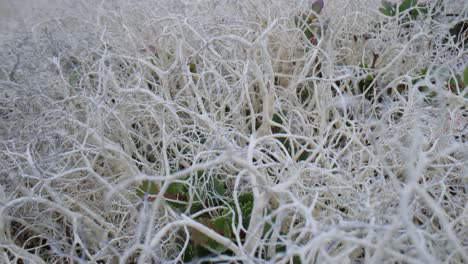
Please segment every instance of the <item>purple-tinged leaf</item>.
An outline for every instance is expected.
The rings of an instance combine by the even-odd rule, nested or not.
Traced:
[[[315,13],[319,14],[323,8],[324,6],[324,1],[322,0],[319,0],[315,1],[312,5],[312,9]]]

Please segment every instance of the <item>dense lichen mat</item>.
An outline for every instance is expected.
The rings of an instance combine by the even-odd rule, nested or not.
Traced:
[[[0,75],[0,263],[437,263],[468,263],[468,151],[467,32],[468,4],[464,1],[392,1],[336,0],[332,1],[212,0],[203,1],[163,0],[157,1],[23,0],[1,2]]]

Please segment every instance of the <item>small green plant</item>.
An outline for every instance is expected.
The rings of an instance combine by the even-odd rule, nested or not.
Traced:
[[[387,16],[392,17],[393,17],[397,15],[401,16],[408,10],[409,10],[409,14],[411,19],[415,19],[421,14],[425,14],[427,13],[427,9],[425,4],[418,4],[418,0],[404,0],[399,4],[388,2],[390,1],[383,0],[382,3],[382,7],[378,10],[383,14]]]
[[[214,204],[220,206],[224,205],[226,209],[220,211],[218,216],[207,216],[206,214],[197,218],[197,221],[210,228],[219,234],[229,239],[233,239],[232,224],[237,222],[239,218],[238,214],[232,215],[232,211],[236,212],[234,198],[226,192],[224,183],[218,179],[218,175],[213,175],[207,176],[204,171],[198,171],[194,176],[199,180],[203,177],[208,178],[205,185],[206,189],[200,187],[193,191],[190,191],[188,185],[184,183],[188,178],[183,181],[179,181],[171,183],[163,195],[164,201],[172,208],[180,212],[188,212],[193,214],[205,208]],[[202,233],[189,227],[190,235],[190,243],[185,253],[184,261],[189,261],[195,258],[206,256],[213,253],[228,253],[226,247],[214,241]],[[253,205],[253,196],[252,192],[245,192],[238,195],[237,199],[239,204],[244,228],[248,228]],[[142,182],[136,190],[136,194],[140,197],[145,198],[149,201],[154,201],[159,193],[160,187],[154,182],[146,180]]]
[[[449,77],[445,80],[446,86],[442,87],[445,89],[456,95],[460,96],[464,93],[467,81],[468,81],[468,64],[462,73],[456,74]],[[418,91],[426,94],[426,98],[427,98],[429,102],[433,102],[433,100],[437,95],[437,91],[432,91],[426,86],[418,86]],[[428,68],[423,68],[419,76],[413,79],[413,84],[415,84],[419,81],[423,79],[428,74]],[[468,98],[468,94],[464,94],[464,98]]]
[[[468,81],[468,65],[465,67],[463,72],[450,77],[447,82],[448,87],[447,88],[453,93],[457,95],[461,95],[464,91],[466,86],[466,84]],[[468,99],[468,94],[465,93],[464,97]]]
[[[319,26],[318,27],[316,23],[317,18],[316,14],[320,13],[324,6],[324,0],[318,0],[312,4],[311,9],[314,12],[308,13],[310,14],[303,13],[297,16],[295,19],[296,26],[300,28],[304,33],[304,34],[311,44],[315,45],[320,37],[322,33]]]

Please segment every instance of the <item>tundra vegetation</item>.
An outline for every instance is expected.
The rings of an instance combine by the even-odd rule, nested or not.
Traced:
[[[465,87],[468,81],[468,6],[465,0],[404,1],[344,0],[314,1],[230,0],[185,1],[167,0],[116,1],[62,0],[25,12],[25,0],[6,3],[13,17],[0,41],[0,263],[438,263],[468,263],[468,141],[468,93]]]

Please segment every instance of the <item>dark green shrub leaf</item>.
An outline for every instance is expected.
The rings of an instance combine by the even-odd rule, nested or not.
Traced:
[[[398,10],[401,13],[410,8],[417,5],[417,0],[405,0],[399,5]]]
[[[214,230],[220,234],[228,238],[232,237],[231,236],[232,231],[231,230],[232,219],[231,218],[226,216],[221,216],[223,217],[219,217],[214,220],[213,223],[216,229]]]
[[[390,2],[383,0],[381,3],[383,7],[384,8],[379,8],[379,11],[385,15],[390,16],[394,16],[396,13],[396,4],[394,4]]]
[[[386,9],[390,11],[391,11],[395,10],[396,6],[396,5],[388,1],[384,0],[382,1],[381,2],[382,6]]]
[[[177,182],[173,182],[175,183],[171,183],[168,187],[166,193],[171,194],[182,194],[187,192],[187,189],[185,184]]]
[[[379,8],[379,11],[383,14],[387,16],[393,16],[394,14],[390,11],[384,8]]]

